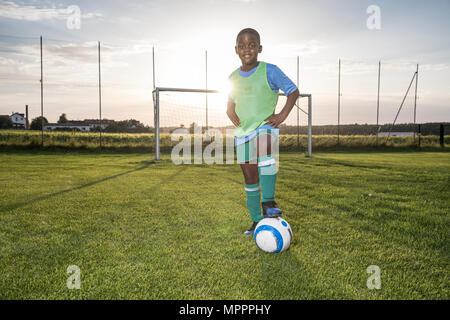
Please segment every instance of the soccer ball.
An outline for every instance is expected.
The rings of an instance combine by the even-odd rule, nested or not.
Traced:
[[[254,232],[254,237],[256,245],[262,250],[266,252],[275,253],[281,252],[286,250],[289,248],[292,238],[292,231],[289,225],[285,220],[280,217],[275,218],[265,218],[260,221],[257,225]]]

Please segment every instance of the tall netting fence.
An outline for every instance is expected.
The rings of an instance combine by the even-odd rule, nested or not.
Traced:
[[[130,41],[126,43],[115,43],[42,37],[42,47],[39,38],[0,34],[0,145],[23,146],[35,145],[96,148],[101,147],[142,147],[154,152],[155,140],[153,88],[158,87],[216,89],[220,93],[161,92],[160,128],[162,134],[169,134],[173,129],[197,126],[222,129],[233,128],[226,114],[227,94],[222,85],[240,64],[232,49],[228,51],[198,49],[187,46],[154,45],[152,41]],[[314,97],[313,148],[332,148],[376,146],[439,146],[443,138],[445,146],[449,143],[448,130],[444,130],[444,138],[440,137],[440,125],[449,128],[445,117],[431,122],[430,111],[443,110],[448,102],[444,81],[430,87],[429,79],[433,77],[447,79],[448,70],[445,65],[418,64],[410,61],[342,58],[330,59],[300,52],[300,58],[286,56],[284,52],[265,52],[261,54],[260,60],[275,63],[299,86],[300,93],[310,92]],[[306,150],[308,128],[307,99],[301,98],[280,128],[280,149],[302,152]],[[281,95],[275,112],[280,112],[287,99]],[[12,114],[18,114],[19,122],[11,124]],[[412,79],[412,86],[407,94],[407,88]],[[41,70],[43,80],[41,89]]]
[[[96,41],[79,42],[43,37],[25,37],[0,35],[0,42],[3,48],[0,52],[0,115],[5,119],[16,113],[24,118],[28,125],[15,124],[10,130],[1,130],[0,140],[2,145],[34,145],[96,148],[100,146],[109,147],[149,147],[153,146],[152,109],[152,65],[151,61],[152,45],[126,45],[103,43]],[[149,72],[142,73],[142,68],[148,68]],[[4,124],[5,129],[9,129],[9,124]]]

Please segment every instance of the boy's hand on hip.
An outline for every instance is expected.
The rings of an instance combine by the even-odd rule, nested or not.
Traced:
[[[229,118],[236,127],[240,126],[240,120],[238,116],[235,111],[234,106],[233,104],[232,107],[230,105],[227,109],[227,114]]]
[[[276,128],[283,122],[284,122],[287,117],[284,113],[280,113],[278,114],[274,114],[265,120],[273,127]]]

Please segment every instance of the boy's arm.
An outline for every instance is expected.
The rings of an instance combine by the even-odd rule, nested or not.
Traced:
[[[235,111],[235,103],[229,100],[227,104],[227,112],[226,112],[229,118],[236,127],[240,126],[240,121]]]
[[[299,91],[297,88],[296,90],[289,94],[285,105],[281,111],[281,112],[277,114],[273,114],[273,115],[266,119],[271,126],[277,128],[282,122],[286,121],[285,120],[288,116],[296,102],[299,95]]]

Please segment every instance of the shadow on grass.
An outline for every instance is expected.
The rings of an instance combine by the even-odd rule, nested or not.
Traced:
[[[325,299],[334,298],[338,298],[335,293],[329,293],[329,289],[324,281],[319,281],[320,275],[312,272],[310,267],[305,264],[306,262],[300,259],[305,245],[301,238],[301,233],[296,226],[291,224],[293,231],[293,240],[288,250],[280,253],[268,253],[261,251],[259,253],[259,269],[261,273],[261,290],[258,299],[271,300]],[[346,292],[342,292],[339,298],[350,297]]]
[[[181,173],[187,169],[187,166],[185,165],[180,165],[180,169],[168,177],[163,179],[162,181],[152,187],[151,190],[152,194],[158,191],[162,186],[171,182],[174,178],[178,177]],[[147,190],[146,192],[148,192]]]
[[[154,154],[154,147],[150,146],[107,146],[101,147],[73,146],[46,146],[42,147],[39,145],[0,145],[0,152],[17,153],[23,153],[42,154],[55,153],[110,154],[143,153],[149,153]],[[412,146],[328,146],[313,146],[313,154],[324,152],[325,153],[386,153],[433,152],[441,152],[445,153],[450,152],[450,147],[446,146],[444,148],[437,146],[424,146],[422,147]],[[299,149],[285,146],[280,146],[280,152],[283,153],[297,154],[307,158],[305,149]],[[170,155],[172,150],[172,146],[161,146],[161,155],[165,154]],[[226,150],[224,150],[224,162],[225,158]]]
[[[44,146],[44,147],[32,145],[28,145],[6,146],[2,145],[4,146],[0,146],[0,152],[17,153],[45,154],[77,153],[84,154],[107,154],[146,153],[150,153],[154,154],[154,150],[153,147],[144,147],[118,146],[116,147],[108,146],[100,148],[101,147],[91,147],[81,146],[77,147],[63,146]]]
[[[143,165],[133,169],[120,173],[90,182],[86,184],[68,189],[59,191],[54,193],[42,196],[26,201],[19,202],[5,207],[4,208],[5,211],[11,211],[40,201],[49,199],[53,197],[65,194],[74,191],[82,189],[110,180],[114,179],[121,176],[147,168],[151,164],[156,163],[149,161]]]

